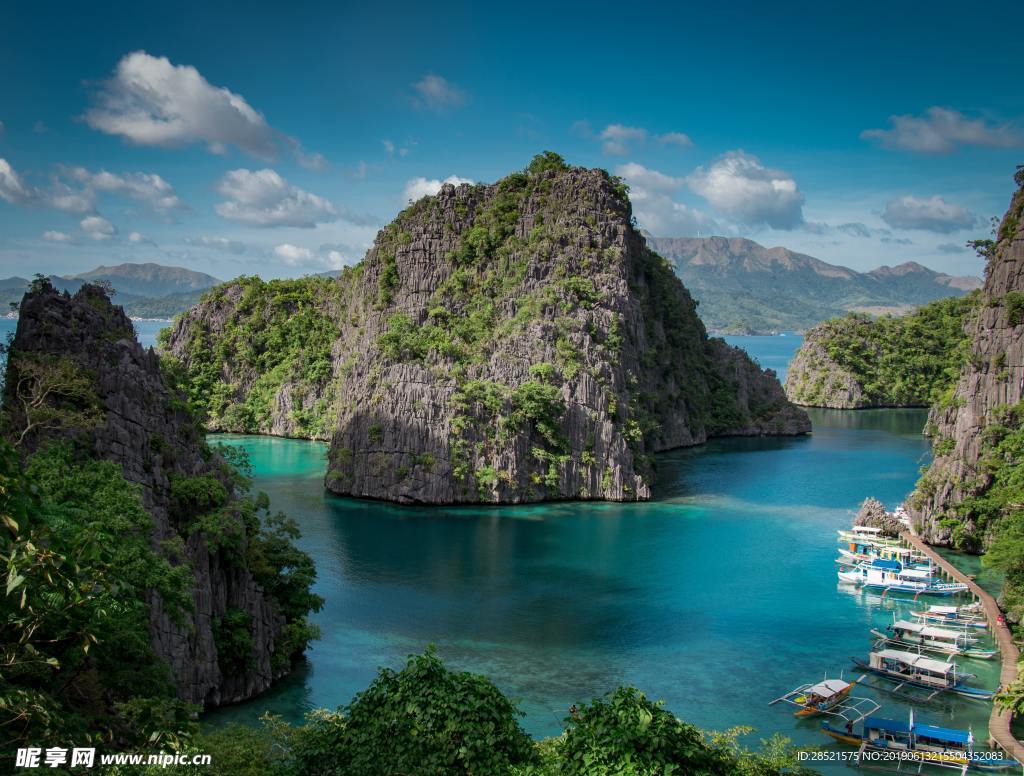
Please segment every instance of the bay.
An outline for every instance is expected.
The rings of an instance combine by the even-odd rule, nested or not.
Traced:
[[[322,490],[326,445],[268,437],[218,436],[214,440],[244,447],[251,455],[256,487],[301,524],[303,548],[314,557],[320,575],[316,587],[327,603],[315,619],[324,633],[298,671],[253,701],[205,715],[213,725],[235,720],[253,723],[267,710],[297,722],[309,709],[342,705],[373,680],[378,666],[400,667],[407,656],[433,644],[451,667],[486,674],[524,709],[523,726],[536,737],[559,733],[569,705],[626,684],[635,685],[681,717],[706,729],[755,726],[750,745],[777,732],[801,744],[842,748],[818,732],[820,720],[795,721],[788,709],[766,704],[797,684],[850,673],[852,656],[866,656],[872,643],[868,633],[920,604],[847,591],[836,584],[836,530],[847,526],[860,502],[870,494],[893,507],[911,490],[929,449],[921,431],[927,414],[922,410],[812,411],[814,434],[798,439],[727,439],[659,455],[655,499],[644,504],[560,503],[514,507],[417,508],[335,497]],[[917,717],[973,730],[983,740],[989,706],[964,699],[916,709]],[[800,337],[728,337],[781,376]],[[911,706],[887,693],[860,690],[883,704],[884,715],[904,719]],[[998,665],[968,660],[982,686],[996,687]],[[839,772],[839,766],[817,766],[824,772]]]

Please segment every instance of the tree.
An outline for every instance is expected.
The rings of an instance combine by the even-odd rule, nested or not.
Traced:
[[[8,414],[9,421],[15,425],[12,433],[14,446],[20,446],[29,434],[43,430],[66,429],[86,430],[98,426],[103,418],[89,375],[74,361],[66,357],[55,357],[38,354],[21,354],[14,350],[9,354],[9,371],[14,380],[9,391],[13,406]]]

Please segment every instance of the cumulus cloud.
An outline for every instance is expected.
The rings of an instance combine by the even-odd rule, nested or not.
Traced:
[[[337,250],[332,249],[328,250],[323,245],[318,251],[288,243],[284,243],[276,246],[273,250],[273,254],[285,264],[290,267],[304,267],[312,269],[338,269],[345,263],[342,254]]]
[[[260,227],[286,226],[312,228],[317,224],[335,221],[345,215],[328,200],[290,184],[271,168],[258,170],[238,169],[226,173],[216,186],[216,191],[226,199],[215,206],[215,211],[225,219]]]
[[[88,216],[80,221],[80,225],[83,231],[92,239],[98,241],[106,241],[112,239],[118,230],[107,220],[99,216]]]
[[[47,230],[42,234],[42,239],[49,242],[62,243],[69,243],[73,242],[73,237],[69,234],[61,231],[53,230]]]
[[[212,154],[225,154],[231,145],[252,156],[269,161],[277,156],[277,140],[281,141],[301,166],[317,170],[326,169],[327,163],[322,155],[306,151],[297,139],[274,130],[259,111],[255,109],[240,95],[212,84],[193,66],[172,64],[166,57],[155,57],[142,50],[123,56],[111,77],[102,83],[92,106],[83,116],[86,123],[96,130],[121,137],[133,144],[174,148],[202,142]]]
[[[425,196],[438,194],[443,184],[450,184],[456,186],[463,184],[473,184],[473,180],[452,175],[443,180],[435,179],[428,179],[424,177],[416,177],[406,182],[402,194],[404,202],[414,202]]]
[[[68,177],[82,187],[77,193],[83,202],[94,200],[94,192],[103,192],[116,194],[138,201],[157,213],[165,214],[169,211],[181,208],[182,204],[173,187],[158,174],[137,172],[132,173],[116,174],[101,170],[94,174],[81,166],[66,170]],[[68,193],[73,196],[76,192],[67,189]],[[68,206],[61,209],[73,209]]]
[[[412,100],[415,107],[423,107],[438,112],[461,107],[466,101],[466,94],[464,90],[441,76],[434,74],[426,74],[418,81],[411,85],[417,96]]]
[[[642,143],[646,141],[648,133],[646,129],[618,124],[612,124],[605,127],[598,136],[602,143],[602,151],[607,154],[616,155],[627,155],[630,151],[630,144],[635,143]]]
[[[724,231],[713,219],[701,212],[675,200],[675,196],[685,185],[687,179],[670,176],[633,162],[616,167],[615,173],[625,179],[630,187],[630,197],[638,221],[643,228],[655,235],[687,236],[700,233],[719,232]]]
[[[132,231],[128,236],[129,242],[136,245],[143,245],[156,246],[156,242],[137,231]]]
[[[274,254],[290,266],[298,266],[309,263],[314,259],[314,254],[310,249],[285,243],[279,245],[274,248]]]
[[[699,167],[687,178],[690,188],[709,202],[717,211],[738,222],[749,225],[766,225],[776,229],[791,230],[804,224],[803,210],[804,197],[796,182],[789,174],[777,169],[765,167],[756,156],[737,150],[728,152],[707,168]]]
[[[27,184],[17,172],[12,167],[6,159],[0,158],[0,198],[12,204],[27,204],[36,198],[37,194],[33,188]]]
[[[920,198],[908,195],[889,202],[880,216],[890,227],[898,229],[923,230],[941,233],[950,233],[974,227],[979,221],[977,216],[965,208],[948,202],[938,195],[927,198]]]
[[[978,146],[998,148],[1015,148],[1024,147],[1024,132],[1008,123],[995,124],[983,118],[969,118],[962,113],[951,108],[931,107],[921,117],[908,114],[890,116],[891,129],[866,129],[859,136],[863,139],[877,142],[884,148],[906,150],[923,153],[947,154],[952,152],[959,146]]]

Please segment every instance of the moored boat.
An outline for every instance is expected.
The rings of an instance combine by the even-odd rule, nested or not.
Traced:
[[[953,662],[939,660],[917,653],[893,649],[880,649],[870,653],[868,660],[853,658],[854,663],[860,668],[880,676],[886,680],[897,684],[897,690],[905,685],[930,690],[929,699],[940,693],[948,692],[972,699],[989,700],[996,694],[992,691],[968,685],[965,680],[975,678],[975,675],[963,671]]]
[[[793,716],[803,718],[836,711],[840,706],[849,707],[848,701],[857,699],[850,699],[849,695],[854,686],[865,677],[861,676],[849,683],[843,679],[830,679],[826,678],[816,683],[809,683],[803,684],[769,703],[773,705],[779,702],[785,702],[798,707]]]
[[[823,722],[822,732],[843,743],[869,750],[893,752],[897,761],[911,765],[930,765],[961,770],[997,771],[1021,767],[1016,761],[988,751],[975,752],[973,732],[916,722],[912,710],[907,722],[872,716],[864,718],[860,732],[855,732],[852,724],[847,724],[843,729]]]
[[[866,526],[854,526],[850,529],[842,529],[837,532],[840,540],[850,542],[863,541],[867,540],[891,546],[900,546],[900,539],[883,536],[883,532],[881,528]]]
[[[980,640],[963,629],[959,630],[896,619],[894,614],[893,623],[887,626],[886,633],[873,628],[871,633],[884,642],[901,646],[909,646],[949,655],[959,655],[981,659],[991,659],[998,654],[997,650],[977,646]]]
[[[907,568],[899,561],[874,559],[869,563],[862,562],[850,567],[841,567],[837,574],[840,581],[856,584],[868,589],[878,589],[887,592],[894,592],[947,596],[967,591],[968,585],[955,582],[944,582],[936,578],[930,570]]]
[[[945,606],[937,605],[929,606],[927,610],[911,612],[911,616],[925,621],[953,625],[957,627],[981,630],[988,630],[989,624],[979,603],[960,606]]]

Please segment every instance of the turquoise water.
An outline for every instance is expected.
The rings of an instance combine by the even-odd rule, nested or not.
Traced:
[[[905,603],[839,589],[835,574],[835,529],[847,526],[860,501],[870,494],[893,506],[910,490],[928,451],[920,432],[926,416],[922,410],[813,411],[814,435],[805,438],[723,440],[659,456],[655,500],[641,505],[566,503],[510,508],[412,508],[333,497],[322,491],[325,445],[262,437],[219,437],[250,451],[258,488],[301,523],[303,547],[316,559],[325,607],[315,619],[324,631],[301,670],[257,700],[209,715],[210,721],[253,720],[268,709],[296,721],[310,708],[342,705],[372,680],[378,666],[400,667],[407,655],[433,643],[451,666],[487,674],[527,712],[522,724],[536,737],[557,733],[569,703],[596,696],[621,684],[635,684],[683,718],[711,730],[746,724],[758,728],[751,743],[778,731],[804,745],[833,745],[812,721],[797,722],[787,709],[766,704],[795,685],[850,670],[850,656],[867,656],[870,626],[882,627]],[[984,732],[987,706],[960,699],[917,711],[919,717]],[[906,716],[909,706],[887,694],[867,690],[892,717]],[[998,666],[968,660],[986,687],[996,686]],[[775,349],[755,354],[763,362],[780,357],[779,338],[736,338],[731,341],[770,340]]]

